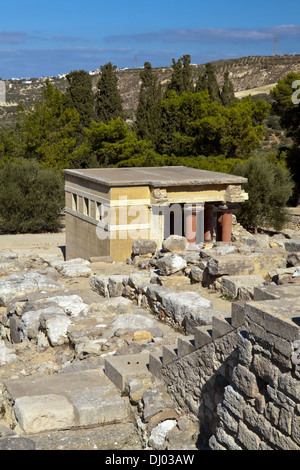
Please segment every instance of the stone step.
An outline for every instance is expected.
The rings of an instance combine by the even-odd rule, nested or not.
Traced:
[[[178,338],[177,351],[178,357],[182,357],[191,353],[196,349],[195,346],[195,339],[194,335],[189,335],[191,336],[181,337]]]
[[[211,325],[203,325],[205,326],[195,327],[195,347],[196,349],[200,348],[204,346],[212,341],[212,329]]]
[[[231,323],[231,316],[221,315],[214,315],[212,319],[212,339],[214,340],[224,335],[229,333],[234,330],[234,329]]]
[[[162,351],[159,351],[155,352],[151,352],[149,355],[149,372],[153,374],[154,376],[158,376],[159,375],[159,371],[161,370],[163,366],[163,361],[162,363],[163,358],[162,355]]]
[[[69,429],[80,426],[84,427],[104,424],[126,422],[128,418],[128,399],[120,396],[120,392],[104,373],[101,369],[67,372],[45,376],[34,376],[11,380],[6,380],[4,384],[8,395],[14,404],[14,411],[17,422],[25,434],[35,434],[46,431]]]
[[[114,356],[105,359],[105,374],[111,381],[119,390],[124,391],[126,383],[129,379],[134,378],[140,380],[141,382],[148,381],[150,377],[149,366],[149,351],[142,351],[141,353],[137,354]]]
[[[162,358],[163,365],[167,365],[168,364],[174,360],[178,359],[178,353],[177,355],[178,350],[177,348],[177,344],[175,345],[164,345],[163,348],[163,355],[162,353],[163,359]]]

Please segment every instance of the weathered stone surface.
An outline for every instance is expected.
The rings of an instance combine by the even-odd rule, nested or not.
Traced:
[[[81,312],[81,316],[86,317],[96,317],[107,316],[107,314],[115,315],[132,313],[132,308],[133,302],[127,298],[118,296],[113,298],[106,298],[102,301],[98,303],[94,303],[89,305]]]
[[[288,253],[287,260],[287,265],[293,267],[300,266],[300,252],[291,252],[293,253]]]
[[[61,292],[65,290],[64,286],[56,282],[51,279],[37,273],[33,272],[32,273],[28,273],[17,276],[11,276],[4,280],[0,280],[0,306],[5,306],[8,302],[17,297],[21,297],[29,293],[33,293],[42,291],[49,292]]]
[[[115,332],[120,329],[129,330],[147,330],[148,328],[155,327],[157,324],[155,319],[151,319],[139,314],[124,314],[116,317],[109,325],[113,332]]]
[[[44,298],[35,302],[35,306],[42,309],[43,308],[53,306],[57,306],[65,312],[67,316],[73,317],[77,317],[88,305],[82,301],[81,297],[74,295],[65,295],[63,296],[56,296],[52,297]]]
[[[68,328],[72,323],[71,319],[66,316],[60,315],[56,315],[46,320],[46,326],[47,336],[51,345],[53,347],[62,345],[69,342],[67,334]]]
[[[192,266],[191,270],[190,271],[190,277],[192,282],[194,283],[198,283],[202,281],[203,277],[203,274],[204,270],[197,266]]]
[[[270,240],[268,235],[254,235],[248,234],[250,235],[245,235],[241,237],[241,243],[253,249],[265,249],[269,248],[269,240]]]
[[[259,392],[257,383],[256,376],[243,366],[239,364],[234,370],[233,373],[233,380],[238,389],[239,389],[249,397],[253,398],[256,397]]]
[[[300,252],[300,236],[299,239],[290,239],[285,241],[285,250],[289,252]]]
[[[246,256],[241,255],[237,254],[231,254],[224,256],[216,256],[209,259],[207,265],[207,269],[210,275],[214,276],[235,275],[245,275],[252,274],[254,270],[254,265],[253,260]]]
[[[66,397],[53,394],[38,396],[37,394],[33,400],[31,396],[24,396],[16,399],[15,404],[15,414],[18,421],[23,430],[28,434],[33,433],[33,434],[48,430],[69,428],[75,426],[76,422],[74,410],[73,406]]]
[[[12,363],[16,361],[17,359],[17,355],[16,357],[15,351],[11,346],[4,341],[2,340],[0,340],[0,366],[3,365]]]
[[[185,291],[180,293],[179,296],[177,292],[173,291],[165,294],[162,298],[161,303],[164,313],[174,319],[178,324],[182,324],[184,317],[193,315],[199,322],[202,315],[202,324],[206,324],[211,321],[211,311],[206,311],[212,307],[212,302],[206,299],[197,293]]]
[[[254,252],[249,255],[249,258],[253,261],[254,265],[254,269],[253,274],[260,274],[266,277],[271,269],[286,268],[286,254],[285,250],[280,248],[274,249],[270,248],[270,249],[263,250],[260,252]]]
[[[134,255],[138,255],[153,254],[155,253],[157,249],[157,245],[155,241],[146,239],[136,239],[138,240],[134,240],[132,247],[132,252]]]
[[[226,276],[222,277],[222,293],[233,297],[233,298],[237,297],[242,300],[248,300],[253,299],[254,293],[254,287],[259,285],[263,285],[265,281],[262,275],[245,275],[243,276]]]
[[[109,297],[108,285],[109,277],[108,275],[93,275],[89,278],[89,282],[92,289],[93,290],[99,293],[99,295],[103,296],[104,297]]]
[[[9,437],[0,440],[0,450],[25,451],[27,450],[31,451],[36,450],[36,446],[35,442],[31,439],[26,438],[22,437]]]
[[[189,243],[187,239],[185,237],[177,235],[172,235],[168,237],[168,238],[164,240],[162,244],[162,248],[164,252],[181,252],[187,250]]]
[[[84,266],[79,264],[73,264],[71,265],[66,266],[61,270],[61,274],[66,277],[70,278],[83,277],[90,277],[93,273],[93,272],[88,266]]]
[[[187,264],[185,260],[180,256],[175,253],[169,253],[171,254],[167,254],[161,258],[157,261],[157,266],[159,269],[162,275],[169,275],[177,272],[182,270],[187,267]]]
[[[166,420],[165,422],[159,423],[157,427],[152,430],[149,440],[148,444],[154,449],[157,450],[164,450],[166,447],[166,439],[167,435],[176,425],[176,420]]]

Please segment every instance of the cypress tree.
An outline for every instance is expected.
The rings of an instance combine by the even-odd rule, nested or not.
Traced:
[[[172,73],[171,80],[167,86],[166,93],[167,95],[170,90],[175,91],[177,95],[181,95],[183,93],[193,91],[193,86],[191,65],[191,60],[190,55],[185,55],[176,61],[173,57],[172,61],[172,67],[173,71]]]
[[[92,90],[92,81],[91,77],[88,72],[82,70],[70,72],[66,77],[68,82],[68,89],[64,95],[63,100],[64,106],[68,108],[75,108],[79,115],[81,128],[88,127],[94,117],[94,111],[95,101],[94,94]]]
[[[215,73],[215,67],[210,63],[205,65],[205,70],[204,74],[199,76],[196,85],[195,90],[196,92],[205,90],[206,89],[208,90],[211,100],[219,104],[221,104],[220,92],[219,87]]]
[[[101,77],[98,83],[98,91],[96,97],[96,120],[100,122],[108,123],[111,119],[115,119],[120,118],[124,120],[125,116],[122,105],[122,101],[118,86],[118,78],[116,74],[116,67],[109,62],[105,65],[101,67]]]
[[[224,77],[224,82],[223,87],[221,93],[221,99],[223,106],[228,107],[232,101],[235,97],[234,92],[234,88],[232,83],[230,79],[229,78],[229,72],[225,72]]]
[[[144,67],[140,74],[141,85],[140,88],[139,100],[136,115],[135,132],[140,139],[149,140],[156,144],[160,134],[161,112],[161,101],[162,97],[161,92],[161,86],[157,76],[153,71],[151,64],[149,62],[145,62]]]

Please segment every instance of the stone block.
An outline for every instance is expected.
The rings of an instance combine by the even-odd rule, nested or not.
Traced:
[[[213,315],[212,320],[212,336],[213,340],[214,340],[229,333],[233,331],[233,327],[231,325],[231,318],[227,316],[225,314],[223,315]]]
[[[194,335],[190,335],[192,336],[182,337],[184,338],[179,337],[178,340],[177,351],[178,357],[182,357],[191,353],[195,350],[195,342]]]
[[[148,367],[149,361],[149,352],[142,352],[144,353],[124,356],[118,356],[110,357],[105,359],[105,373],[108,378],[122,391],[125,389],[125,385],[129,378],[136,378],[140,380],[149,380],[149,371]]]
[[[111,423],[123,422],[127,420],[127,403],[125,399],[121,397],[113,385],[112,384],[98,388],[94,388],[83,390],[73,390],[68,393],[68,397],[75,410],[79,426],[87,426]]]
[[[194,331],[195,341],[195,345],[196,349],[200,348],[204,346],[212,341],[212,332],[211,325],[206,326],[196,327]]]
[[[241,275],[245,275],[252,274],[254,270],[254,263],[252,259],[246,256],[237,254],[231,254],[224,256],[217,256],[210,258],[207,264],[207,269],[209,274],[213,276],[222,276]]]
[[[143,239],[138,239],[133,241],[132,250],[133,255],[135,255],[154,254],[155,253],[157,249],[157,245],[155,241],[151,240]]]
[[[257,383],[256,376],[245,367],[239,364],[235,368],[233,372],[233,378],[232,376],[233,381],[237,388],[250,398],[254,398],[258,395],[259,391]]]
[[[15,414],[18,422],[25,433],[30,434],[34,434],[48,430],[61,429],[67,429],[76,425],[76,420],[73,406],[67,398],[63,396],[52,394],[49,395],[35,396],[33,400],[31,396],[24,396],[16,399],[15,404]]]
[[[254,330],[255,328],[255,324],[263,328],[266,333],[271,334],[282,340],[288,341],[292,343],[300,338],[300,330],[298,320],[300,313],[300,305],[298,299],[288,298],[283,298],[276,300],[268,300],[261,302],[250,302],[245,304],[245,315],[249,322],[249,332],[252,332],[252,323],[254,323]]]
[[[254,287],[259,285],[263,285],[265,281],[262,275],[244,275],[242,276],[226,276],[222,277],[222,293],[230,296],[234,298],[238,297],[239,299],[244,300],[248,300],[253,299],[254,295]]]
[[[163,251],[168,252],[182,252],[187,250],[189,245],[188,241],[185,237],[177,235],[172,235],[163,241],[162,246]]]
[[[161,275],[166,276],[170,275],[183,270],[183,269],[187,267],[187,263],[186,262],[182,257],[175,253],[169,253],[157,260],[157,266],[161,274]]]
[[[285,241],[285,250],[289,252],[300,252],[300,237],[299,239],[295,239],[295,238],[293,239],[289,239]]]
[[[163,348],[163,365],[166,365],[175,360],[178,358],[177,351],[177,345],[164,345]]]

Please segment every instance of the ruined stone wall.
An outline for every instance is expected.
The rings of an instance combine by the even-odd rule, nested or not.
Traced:
[[[174,396],[181,407],[193,414],[200,424],[200,436],[209,439],[209,447],[214,450],[300,450],[300,344],[299,309],[294,298],[247,303],[242,306],[236,304],[234,313],[240,317],[241,326],[188,355],[169,364],[161,370],[161,376],[166,384],[170,393]],[[295,317],[289,318],[281,314],[284,308],[290,312],[294,310]]]

